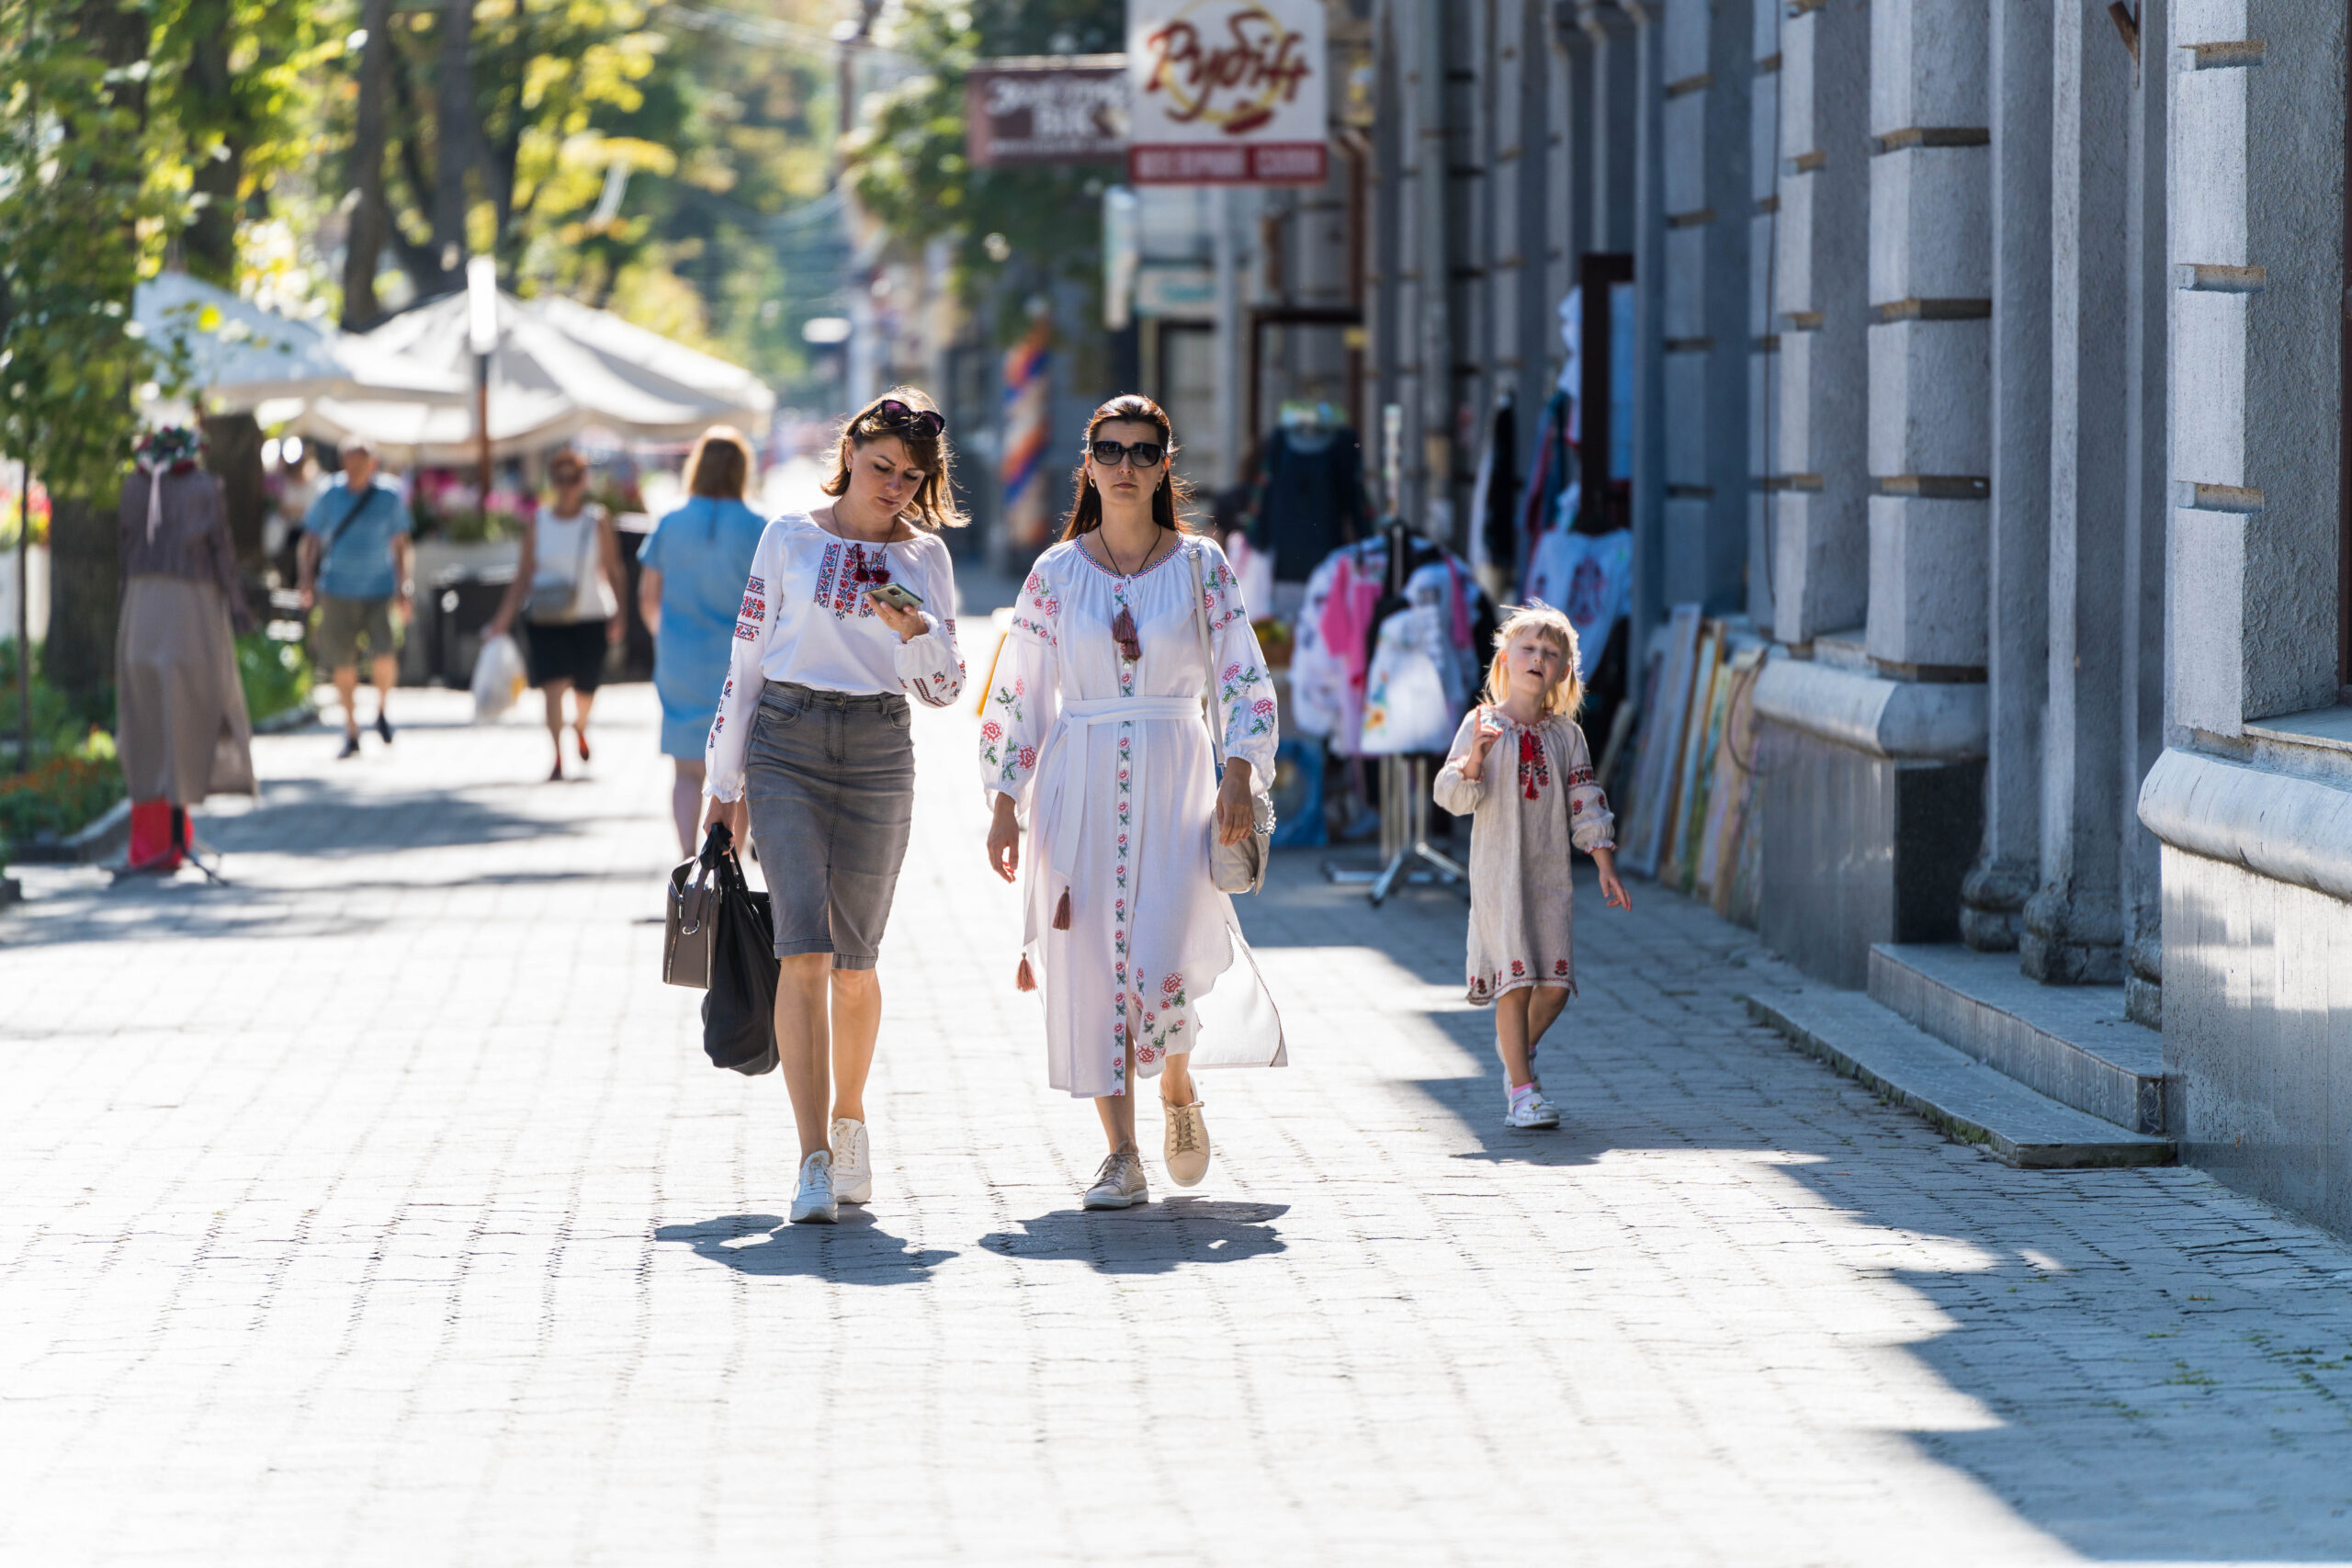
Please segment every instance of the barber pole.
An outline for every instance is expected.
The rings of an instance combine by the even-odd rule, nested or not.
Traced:
[[[1001,470],[1007,541],[1019,549],[1036,549],[1045,542],[1047,523],[1043,463],[1047,443],[1051,361],[1048,323],[1041,318],[1035,321],[1023,340],[1006,354],[1003,377],[1004,446]]]

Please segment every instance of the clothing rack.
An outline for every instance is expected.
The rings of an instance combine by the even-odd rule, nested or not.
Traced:
[[[1325,875],[1335,886],[1367,886],[1367,898],[1375,908],[1381,906],[1401,880],[1410,884],[1467,887],[1467,873],[1460,863],[1433,847],[1428,840],[1429,812],[1431,803],[1428,757],[1391,754],[1381,756],[1380,867],[1375,870],[1325,863]],[[1401,597],[1412,570],[1412,536],[1401,517],[1391,516],[1385,524],[1388,597]]]

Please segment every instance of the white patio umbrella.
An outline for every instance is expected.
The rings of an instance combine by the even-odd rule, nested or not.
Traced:
[[[492,446],[501,457],[538,450],[594,426],[648,442],[692,439],[715,423],[733,423],[760,433],[774,410],[774,394],[753,373],[593,309],[562,299],[526,301],[502,292],[498,297],[499,345],[492,356],[489,400]],[[379,400],[325,399],[312,403],[298,427],[331,441],[362,434],[415,463],[458,465],[475,455],[473,411]],[[465,299],[460,293],[413,309],[366,335],[369,344],[469,379],[473,372]]]
[[[185,354],[194,389],[212,412],[249,412],[263,402],[324,398],[394,399],[406,403],[456,406],[470,401],[471,378],[420,362],[390,347],[321,324],[287,318],[184,273],[165,273],[137,287],[133,314],[150,345],[167,355]]]

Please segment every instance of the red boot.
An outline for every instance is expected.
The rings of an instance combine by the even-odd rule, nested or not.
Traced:
[[[178,870],[184,857],[185,839],[180,812],[167,798],[158,798],[132,803],[127,869],[130,872],[167,874]]]

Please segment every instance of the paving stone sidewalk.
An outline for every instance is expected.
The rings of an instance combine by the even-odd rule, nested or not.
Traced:
[[[528,721],[473,729],[456,694],[402,694],[399,741],[340,765],[323,731],[262,740],[263,807],[208,823],[235,884],[104,886],[93,873],[28,873],[31,904],[0,917],[0,1560],[11,1563],[537,1564],[1001,1562],[1823,1563],[2352,1561],[2352,1251],[2190,1171],[2017,1172],[1957,1145],[1786,1048],[1736,1001],[1754,953],[1748,934],[1642,884],[1630,917],[1587,903],[1577,927],[1584,988],[1541,1060],[1568,1125],[1551,1136],[1505,1131],[1488,1019],[1460,998],[1461,902],[1417,888],[1377,913],[1296,854],[1244,916],[1289,1027],[1291,1068],[1203,1076],[1217,1163],[1203,1187],[1179,1195],[1160,1177],[1157,1109],[1144,1111],[1156,1201],[1128,1214],[1084,1215],[1075,1199],[1102,1152],[1092,1110],[1045,1089],[1035,1002],[1012,989],[1013,897],[983,869],[968,713],[918,716],[918,829],[882,964],[888,1012],[870,1105],[879,1176],[873,1207],[835,1229],[781,1226],[795,1164],[782,1086],[707,1067],[691,994],[657,984],[659,879],[673,857],[650,692],[608,691],[586,780],[543,785],[546,738]]]

